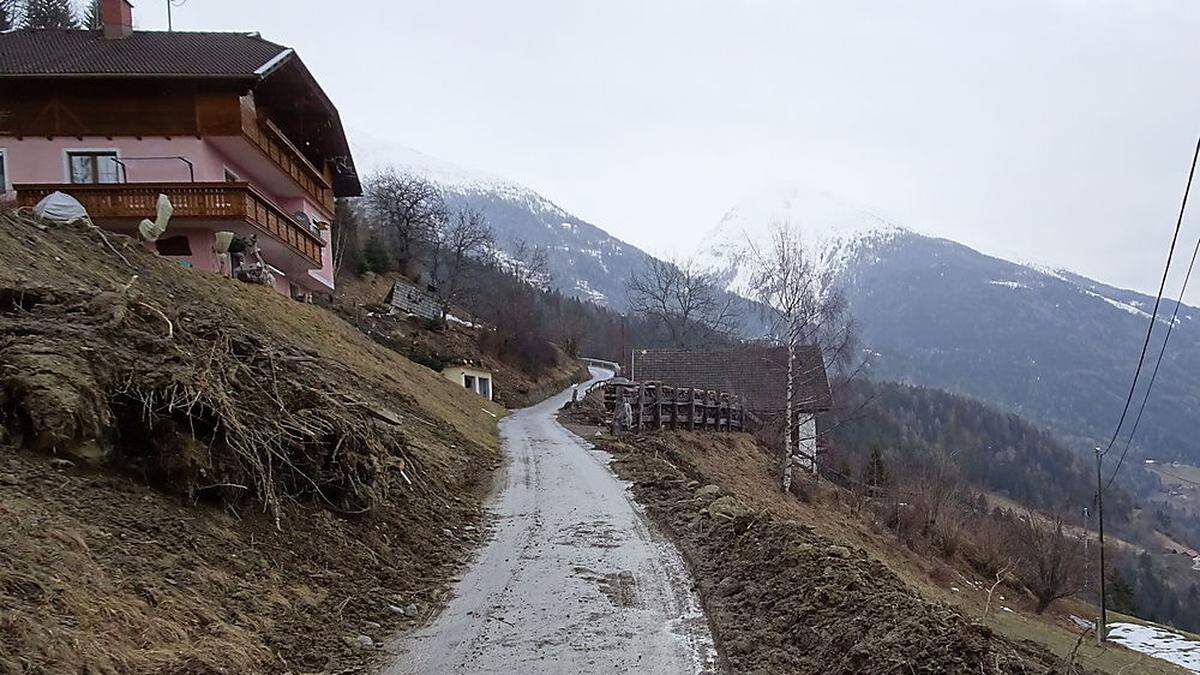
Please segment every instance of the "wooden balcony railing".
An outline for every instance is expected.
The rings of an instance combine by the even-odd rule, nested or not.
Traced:
[[[288,175],[311,197],[332,212],[334,208],[334,197],[331,183],[278,128],[270,120],[260,117],[253,107],[243,105],[242,110],[242,130],[247,139],[261,151],[279,168]]]
[[[324,244],[319,235],[297,221],[246,182],[194,183],[48,184],[19,184],[13,186],[20,206],[33,206],[51,192],[60,191],[71,195],[83,205],[93,220],[153,218],[159,193],[166,194],[173,205],[173,219],[242,220],[285,244],[319,268],[321,264],[321,250]]]

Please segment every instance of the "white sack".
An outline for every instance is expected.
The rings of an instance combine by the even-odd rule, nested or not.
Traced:
[[[58,223],[67,224],[83,219],[88,220],[89,216],[82,204],[72,196],[56,190],[42,199],[33,209],[36,216],[45,220]]]

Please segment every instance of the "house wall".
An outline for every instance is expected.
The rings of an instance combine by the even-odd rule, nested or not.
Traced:
[[[85,136],[44,138],[0,136],[0,146],[8,151],[7,167],[11,183],[62,183],[70,180],[66,154],[67,150],[115,150],[119,157],[185,157],[194,164],[196,182],[219,182],[223,180],[226,166],[279,204],[278,196],[265,189],[235,158],[228,157],[212,144],[200,138],[191,137],[153,138]],[[187,164],[173,160],[130,161],[127,166],[127,182],[188,182],[190,178]]]
[[[332,232],[331,228],[326,228],[320,233],[325,245],[322,249],[322,264],[321,268],[308,271],[311,277],[330,289],[334,287]],[[316,222],[329,222],[330,218],[323,209],[304,198],[292,198],[279,201],[280,205],[289,213],[303,212]]]

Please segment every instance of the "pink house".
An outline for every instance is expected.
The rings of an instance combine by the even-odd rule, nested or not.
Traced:
[[[170,228],[155,244],[161,254],[197,268],[220,272],[215,232],[256,235],[265,260],[274,273],[276,290],[294,297],[333,289],[331,231],[335,198],[361,195],[361,188],[337,110],[294,51],[253,34],[132,31],[132,8],[127,0],[101,0],[102,30],[17,30],[0,34],[0,190],[21,205],[32,205],[51,192],[62,191],[80,200],[98,226],[132,234],[142,218],[153,218],[158,194],[167,194],[175,208]]]

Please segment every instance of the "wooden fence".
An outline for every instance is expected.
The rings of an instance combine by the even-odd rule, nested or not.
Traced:
[[[633,430],[657,429],[674,429],[720,431],[740,431],[744,429],[745,412],[743,398],[729,393],[704,389],[668,387],[658,382],[631,382],[622,384],[610,384],[605,387],[605,406],[608,413],[619,414],[618,407],[622,399],[628,400],[631,405]]]

